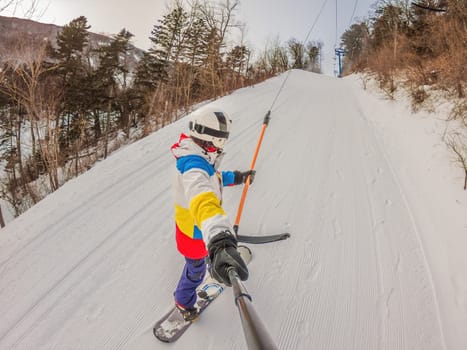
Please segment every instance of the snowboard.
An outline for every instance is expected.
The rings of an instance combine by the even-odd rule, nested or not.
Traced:
[[[168,343],[174,342],[180,338],[196,319],[191,321],[186,321],[178,309],[174,306],[153,326],[153,332],[156,338],[163,342]],[[212,278],[208,272],[205,279],[197,289],[197,300],[195,306],[198,310],[198,317],[224,290],[226,286],[213,278]],[[238,251],[247,265],[252,260],[252,255],[250,249],[244,246],[239,246]]]

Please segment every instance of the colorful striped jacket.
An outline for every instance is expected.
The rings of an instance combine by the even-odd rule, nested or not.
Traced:
[[[176,159],[176,172],[174,184],[175,215],[177,248],[181,254],[188,258],[195,259],[200,259],[207,256],[206,246],[212,237],[225,230],[233,231],[230,221],[222,207],[222,187],[233,185],[235,176],[232,171],[218,172],[218,167],[223,155],[206,152],[189,137],[182,134],[178,142],[170,148]]]

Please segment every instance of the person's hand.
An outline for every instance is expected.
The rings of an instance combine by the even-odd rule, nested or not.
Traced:
[[[234,183],[236,185],[244,184],[247,180],[248,176],[250,177],[249,184],[251,185],[253,182],[255,177],[256,171],[254,170],[248,170],[248,171],[241,172],[243,171],[234,171],[235,176]]]
[[[212,238],[208,245],[208,250],[210,261],[210,272],[213,277],[220,282],[230,286],[229,272],[232,268],[235,270],[242,281],[247,280],[249,275],[248,268],[237,250],[237,240],[230,231],[223,231]]]

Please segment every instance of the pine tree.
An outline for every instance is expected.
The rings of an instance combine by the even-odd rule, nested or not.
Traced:
[[[127,76],[129,72],[128,61],[128,57],[131,52],[130,41],[133,36],[128,30],[122,29],[113,39],[109,44],[98,49],[99,65],[94,74],[94,87],[95,91],[94,95],[96,104],[94,109],[100,112],[103,111],[106,116],[106,131],[108,132],[110,128],[110,122],[108,115],[114,110],[118,111],[119,119],[119,127],[126,129],[128,125],[129,113],[129,101],[127,81]],[[95,135],[97,140],[100,136],[101,132],[100,117],[95,115],[94,123]]]
[[[346,30],[342,36],[342,44],[346,51],[345,61],[349,63],[351,67],[359,68],[361,61],[364,60],[369,53],[369,29],[366,23],[362,22],[353,24],[348,30]]]
[[[236,45],[232,50],[227,53],[226,59],[226,63],[229,68],[231,72],[233,86],[229,88],[233,89],[243,86],[244,81],[243,77],[246,75],[246,71],[250,54],[250,50],[244,45]]]
[[[85,114],[91,102],[89,100],[92,95],[92,79],[86,55],[88,46],[89,27],[86,17],[80,16],[64,26],[62,30],[57,36],[57,49],[49,47],[49,54],[51,58],[55,60],[58,66],[57,73],[60,77],[64,86],[63,97],[63,103],[59,113],[63,118],[59,122],[62,129],[62,145],[66,147],[70,146],[70,142],[79,138],[86,127]]]
[[[143,57],[138,65],[135,78],[135,86],[140,95],[143,95],[149,91],[156,89],[160,86],[160,83],[166,83],[169,79],[170,69],[176,61],[183,53],[182,37],[187,23],[187,14],[181,6],[178,6],[167,15],[164,16],[159,25],[154,25],[150,38],[152,45],[148,51],[144,53]]]
[[[306,47],[306,53],[308,60],[308,67],[310,71],[317,73],[321,73],[321,56],[322,48],[323,44],[320,42],[309,42]]]
[[[184,53],[184,37],[188,23],[188,15],[181,5],[178,4],[168,15],[165,15],[159,25],[154,26],[150,39],[152,43],[149,53],[152,58],[152,62],[155,67],[163,68],[159,72],[159,79],[166,82],[171,75],[170,66],[179,62]]]
[[[209,38],[209,29],[204,19],[200,18],[194,18],[187,29],[185,44],[185,49],[184,56],[188,64],[193,67],[201,67],[206,60],[207,56],[207,49]]]
[[[196,4],[191,10],[188,22],[188,25],[185,30],[184,41],[184,52],[181,60],[184,64],[179,65],[179,74],[180,82],[183,92],[184,104],[191,104],[193,99],[196,100],[202,99],[201,79],[203,66],[204,62],[207,60],[208,52],[209,29]]]
[[[288,44],[289,52],[291,56],[294,63],[293,64],[292,68],[299,69],[304,69],[307,65],[307,63],[305,55],[305,49],[304,44],[296,39],[293,38],[288,41]]]
[[[246,63],[250,53],[249,49],[244,45],[236,45],[232,50],[227,53],[226,61],[230,68],[234,71],[240,74],[244,72],[243,71],[246,65]]]

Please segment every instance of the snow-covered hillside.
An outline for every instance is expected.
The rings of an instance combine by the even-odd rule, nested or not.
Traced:
[[[451,164],[437,133],[438,119],[410,116],[405,106],[362,90],[357,78],[339,79],[293,70],[274,108],[258,159],[256,180],[249,190],[239,233],[260,235],[287,231],[292,233],[292,239],[268,245],[251,246],[254,255],[246,285],[253,298],[255,307],[280,349],[467,349],[467,214],[467,193],[461,189],[458,170]],[[151,334],[152,325],[172,304],[172,294],[184,261],[175,249],[170,177],[175,163],[168,149],[186,129],[187,120],[182,120],[117,152],[85,174],[68,183],[0,231],[0,349],[246,349],[243,332],[230,289],[222,295],[173,347],[159,342]],[[223,169],[245,169],[249,166],[264,117],[285,77],[280,76],[257,86],[243,89],[214,102],[231,113],[233,129]],[[234,220],[241,192],[239,188],[225,188],[225,208]]]

